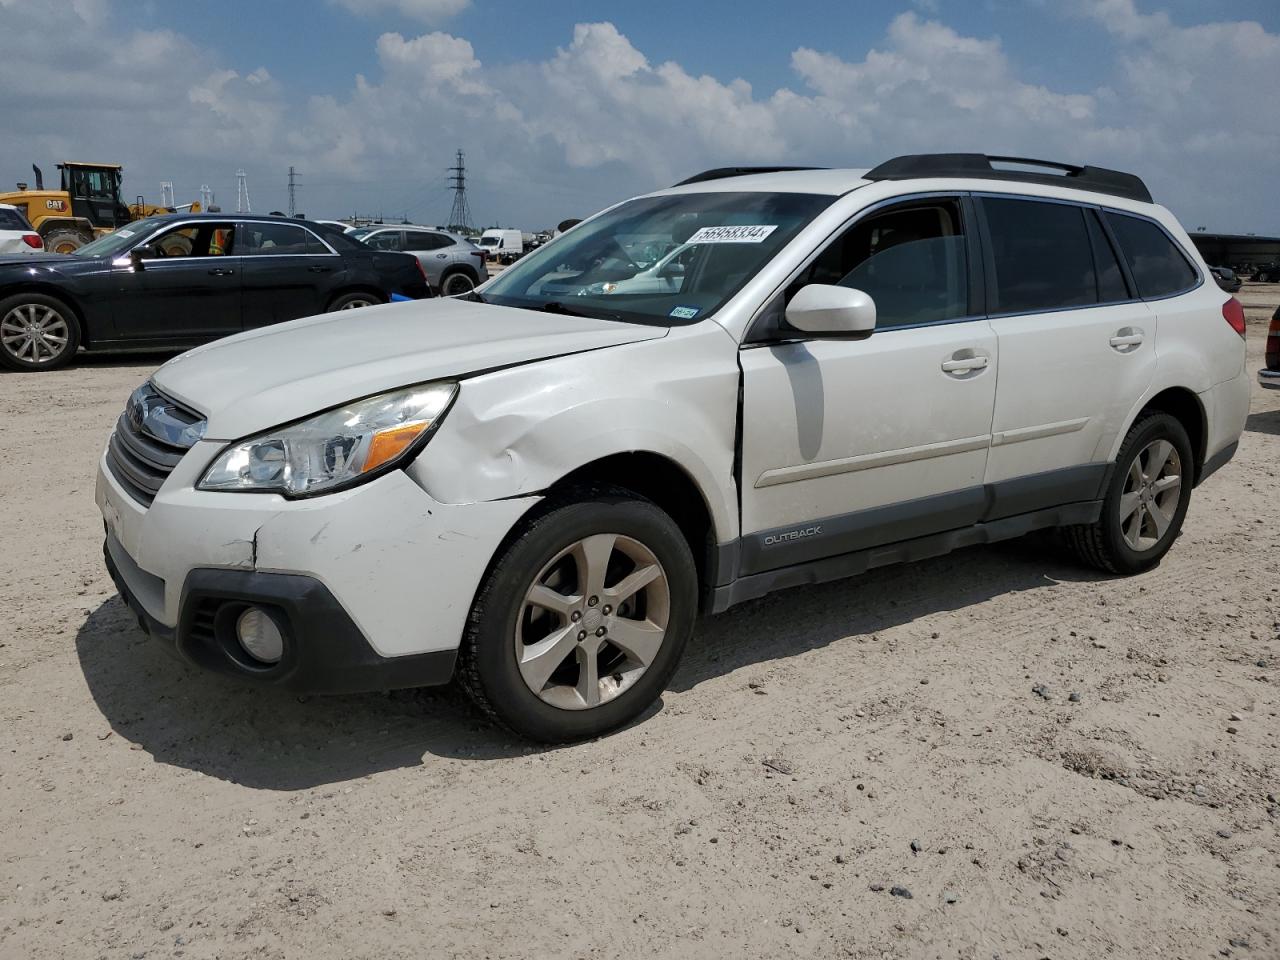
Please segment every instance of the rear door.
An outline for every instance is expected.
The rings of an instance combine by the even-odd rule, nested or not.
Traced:
[[[342,269],[342,259],[315,234],[300,224],[287,222],[247,221],[241,225],[243,261],[243,325],[248,329],[323,313],[329,301],[335,278]]]
[[[999,195],[977,198],[983,214],[990,322],[999,342],[1001,366],[992,431],[992,448],[986,475],[996,501],[993,516],[1004,516],[1097,497],[1110,447],[1133,405],[1152,380],[1156,364],[1156,316],[1130,289],[1109,233],[1093,206]]]
[[[764,323],[807,283],[839,284],[867,291],[877,303],[877,325],[871,336],[858,339],[813,339],[796,332],[742,348],[743,393],[741,574],[749,574],[967,526],[981,519],[985,503],[983,488],[997,378],[997,340],[982,312],[969,206],[958,196],[931,196],[891,205],[862,217],[833,241],[766,312]]]
[[[147,251],[136,266],[126,256],[118,258],[113,269],[118,298],[114,314],[116,330],[122,338],[183,344],[203,342],[240,331],[241,258],[236,255],[236,226],[233,221],[203,220],[176,225],[162,232],[147,244]]]

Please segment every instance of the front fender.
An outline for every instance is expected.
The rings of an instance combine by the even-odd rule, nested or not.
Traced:
[[[546,490],[571,472],[612,454],[644,452],[665,456],[685,471],[701,490],[709,510],[718,543],[738,536],[737,494],[733,471],[739,376],[735,344],[718,325],[705,323],[673,330],[666,337],[568,355],[485,374],[463,381],[458,397],[440,429],[408,471],[431,496],[444,503],[465,503],[523,496]]]

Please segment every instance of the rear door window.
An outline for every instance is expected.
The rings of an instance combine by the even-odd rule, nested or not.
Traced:
[[[1196,273],[1183,253],[1161,227],[1146,219],[1108,211],[1105,216],[1120,245],[1142,298],[1156,298],[1172,295],[1191,288],[1196,282]]]
[[[374,249],[388,251],[404,251],[403,233],[398,230],[385,230],[363,237],[365,243]]]
[[[995,301],[989,304],[990,313],[997,314],[1038,312],[1098,303],[1098,292],[1092,249],[1083,208],[1072,205],[1020,199],[983,197],[982,203],[987,223],[995,276],[987,283]]]
[[[283,223],[265,223],[258,222],[244,224],[247,242],[241,252],[247,255],[295,255],[307,253],[307,232],[299,225]]]

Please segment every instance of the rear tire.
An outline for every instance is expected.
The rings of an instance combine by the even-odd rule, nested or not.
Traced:
[[[524,524],[491,567],[475,599],[461,648],[457,676],[476,704],[493,719],[522,736],[541,742],[570,742],[602,735],[637,718],[658,698],[677,667],[696,615],[697,573],[689,547],[676,523],[656,505],[613,487],[579,490],[580,499],[561,499]]]
[[[354,292],[337,297],[331,302],[326,312],[336,312],[342,310],[351,310],[379,304],[384,302],[381,298],[374,294],[362,292]]]
[[[77,351],[81,337],[78,320],[68,305],[59,299],[42,293],[29,292],[16,294],[0,300],[0,363],[11,369],[22,371],[38,371],[55,369],[69,363]]]
[[[1097,523],[1063,528],[1067,543],[1083,563],[1107,572],[1126,576],[1156,567],[1178,536],[1188,508],[1193,481],[1194,460],[1190,440],[1181,422],[1169,414],[1156,412],[1143,417],[1132,426],[1121,447]]]
[[[1267,271],[1263,271],[1258,274],[1256,278],[1258,282],[1267,283],[1271,282],[1271,274]]]
[[[445,274],[441,282],[441,296],[456,296],[465,294],[475,289],[477,281],[465,270],[456,269]]]

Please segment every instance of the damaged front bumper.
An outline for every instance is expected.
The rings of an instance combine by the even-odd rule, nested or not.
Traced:
[[[537,497],[465,504],[440,504],[403,471],[393,471],[366,484],[326,496],[294,501],[272,494],[217,493],[195,490],[195,482],[223,444],[205,441],[191,448],[148,507],[132,498],[100,460],[96,496],[108,532],[104,552],[114,582],[146,630],[196,666],[302,691],[339,692],[425,685],[448,681],[478,583],[502,540]],[[285,626],[287,655],[270,667],[245,656],[234,637],[234,617],[252,603],[268,607]]]

